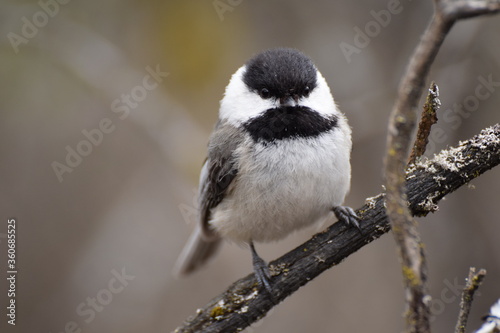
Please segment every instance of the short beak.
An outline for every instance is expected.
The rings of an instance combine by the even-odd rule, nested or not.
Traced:
[[[293,94],[293,95],[288,94],[283,97],[280,98],[280,105],[285,106],[295,106],[297,105],[299,100],[299,96],[297,94]]]

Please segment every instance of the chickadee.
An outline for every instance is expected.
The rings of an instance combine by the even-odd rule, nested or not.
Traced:
[[[476,333],[493,333],[500,332],[500,298],[490,309],[490,313],[482,318],[485,321],[481,327],[481,328],[476,331]]]
[[[255,56],[233,74],[220,105],[219,118],[208,144],[208,157],[201,171],[199,190],[199,223],[181,254],[176,265],[177,274],[188,274],[202,265],[217,249],[222,238],[248,244],[252,254],[254,271],[259,284],[268,291],[272,290],[268,265],[255,251],[254,242],[267,242],[279,240],[296,230],[306,227],[325,218],[332,210],[338,219],[359,227],[355,212],[349,207],[341,206],[350,186],[351,169],[350,165],[351,131],[346,118],[337,108],[326,81],[309,58],[295,49],[279,48],[265,51]]]

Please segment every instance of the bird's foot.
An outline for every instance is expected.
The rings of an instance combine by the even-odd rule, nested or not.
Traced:
[[[252,242],[250,242],[250,247],[252,254],[253,265],[255,276],[258,282],[260,287],[264,289],[272,296],[272,288],[270,280],[271,278],[269,268],[266,262],[258,255]]]
[[[349,224],[353,225],[360,231],[362,230],[361,229],[359,225],[359,218],[353,209],[349,207],[345,206],[337,206],[333,208],[333,211],[335,215],[339,220],[343,221],[347,224]]]

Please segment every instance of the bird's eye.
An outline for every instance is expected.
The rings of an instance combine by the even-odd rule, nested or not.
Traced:
[[[311,87],[307,86],[304,88],[304,92],[306,96],[310,93],[310,88]]]
[[[259,94],[262,98],[266,99],[270,97],[270,93],[268,89],[266,88],[261,88],[259,92]]]

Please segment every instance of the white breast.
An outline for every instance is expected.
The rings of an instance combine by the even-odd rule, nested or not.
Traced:
[[[333,207],[342,204],[350,186],[350,161],[351,140],[349,127],[345,124],[315,138],[302,138],[278,141],[272,144],[253,144],[249,137],[238,151],[238,174],[231,185],[227,196],[212,212],[210,223],[222,237],[238,242],[247,242],[251,240],[258,242],[271,241],[283,238],[293,231],[314,223],[327,216]],[[341,116],[338,121],[346,122]]]

